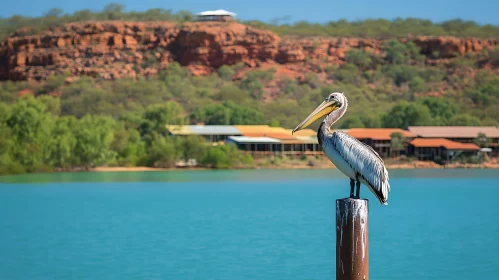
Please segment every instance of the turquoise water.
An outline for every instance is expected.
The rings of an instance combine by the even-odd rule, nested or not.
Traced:
[[[335,199],[348,196],[350,183],[336,170],[253,171],[226,171],[42,174],[0,177],[0,279],[270,279],[335,279]],[[369,239],[370,279],[495,279],[499,273],[499,203],[499,170],[396,170],[390,172],[392,187],[388,206],[383,208],[363,186],[360,195],[370,200]]]

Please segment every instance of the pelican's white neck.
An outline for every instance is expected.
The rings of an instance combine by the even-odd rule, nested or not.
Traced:
[[[328,115],[326,117],[323,121],[323,125],[320,127],[325,130],[327,131],[324,131],[329,133],[329,130],[333,124],[337,122],[346,112],[347,111],[348,103],[347,98],[343,96],[342,105],[340,108],[335,111],[332,112]]]

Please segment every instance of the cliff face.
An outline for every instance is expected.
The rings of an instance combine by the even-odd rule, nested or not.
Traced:
[[[104,22],[71,23],[61,27],[54,27],[40,34],[25,37],[23,29],[0,43],[0,80],[21,80],[44,79],[53,74],[69,73],[73,75],[88,75],[105,79],[153,75],[160,69],[167,66],[169,62],[176,61],[192,70],[194,74],[201,75],[206,74],[223,65],[230,65],[241,62],[251,67],[257,67],[263,63],[276,63],[295,67],[299,64],[311,60],[331,64],[340,64],[344,62],[346,51],[351,48],[359,48],[381,54],[382,41],[358,38],[323,38],[281,39],[270,31],[260,30],[237,23],[187,23],[180,26],[175,23],[165,22],[131,22],[110,21]],[[485,48],[492,48],[499,45],[499,39],[486,40],[439,37],[418,37],[401,40],[404,42],[411,41],[420,46],[423,54],[437,54],[442,58],[448,58],[470,52],[479,52]]]

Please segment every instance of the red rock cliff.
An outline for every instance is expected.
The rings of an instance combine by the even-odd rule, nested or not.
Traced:
[[[361,48],[380,54],[382,42],[374,39],[350,38],[323,38],[281,39],[270,31],[260,30],[237,23],[188,23],[181,25],[168,22],[132,22],[109,21],[105,22],[72,23],[61,27],[54,27],[40,34],[29,36],[23,36],[23,29],[0,43],[0,80],[19,80],[46,79],[49,75],[67,73],[74,75],[87,75],[108,79],[156,74],[159,68],[167,66],[169,62],[176,61],[202,74],[208,73],[217,67],[243,62],[250,67],[256,67],[263,62],[286,64],[302,63],[308,59],[340,64],[344,61],[345,52],[351,48]],[[437,53],[443,58],[461,55],[467,52],[478,52],[485,48],[496,47],[499,43],[497,39],[487,40],[438,37],[418,37],[401,41],[411,40],[422,48],[424,55]]]

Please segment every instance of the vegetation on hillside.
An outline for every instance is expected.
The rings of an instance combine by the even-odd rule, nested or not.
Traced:
[[[258,28],[271,30],[281,36],[291,35],[306,36],[346,36],[380,38],[404,37],[410,35],[436,35],[441,36],[445,35],[487,38],[492,37],[499,37],[499,27],[491,25],[480,25],[472,21],[464,21],[459,19],[446,21],[442,23],[433,23],[428,20],[411,18],[403,19],[399,18],[392,21],[381,19],[371,19],[363,21],[349,22],[345,20],[331,21],[325,24],[313,23],[302,21],[291,24],[279,24],[279,19],[273,20],[270,24],[259,21],[248,21],[242,22]],[[123,5],[112,3],[105,6],[102,11],[81,10],[68,14],[57,8],[47,11],[43,17],[27,17],[19,15],[14,15],[9,18],[0,19],[0,40],[21,28],[29,28],[31,33],[35,33],[52,26],[72,22],[95,20],[157,21],[170,21],[181,22],[192,21],[195,17],[191,12],[183,10],[177,12],[161,9],[151,9],[144,12],[125,12]]]
[[[397,127],[404,128],[410,125],[455,125],[459,124],[476,125],[496,125],[499,118],[499,77],[489,70],[477,68],[475,58],[457,58],[446,66],[426,66],[416,47],[411,44],[403,44],[396,41],[389,41],[384,46],[385,58],[353,49],[347,53],[347,64],[340,66],[326,66],[327,81],[323,81],[315,73],[307,73],[304,82],[281,76],[276,76],[273,68],[248,71],[239,82],[231,79],[242,66],[223,66],[210,76],[196,77],[176,63],[171,63],[167,69],[159,71],[157,76],[107,81],[88,77],[72,78],[73,82],[65,83],[66,76],[53,76],[44,82],[0,82],[0,101],[9,104],[16,102],[18,93],[32,92],[36,96],[52,95],[57,97],[61,109],[56,115],[82,117],[88,114],[97,115],[108,115],[116,119],[132,114],[141,115],[149,105],[174,101],[183,108],[185,122],[192,123],[202,122],[206,124],[258,124],[265,123],[292,128],[330,92],[339,91],[345,92],[350,101],[349,113],[339,123],[339,127]],[[267,91],[274,83],[279,95],[268,101]]]

